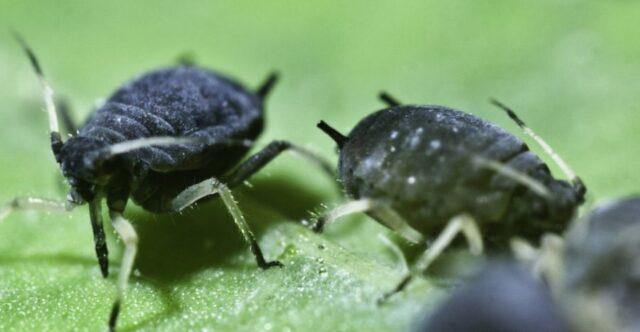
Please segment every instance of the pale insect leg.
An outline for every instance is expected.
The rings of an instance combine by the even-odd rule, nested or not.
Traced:
[[[264,269],[275,266],[283,266],[279,261],[266,261],[257,241],[228,187],[216,179],[212,178],[203,181],[188,188],[176,196],[170,204],[170,209],[177,212],[192,204],[201,198],[215,194],[219,194],[244,239],[248,244],[257,262],[258,266]]]
[[[390,296],[403,290],[411,281],[416,274],[421,274],[425,272],[436,258],[438,258],[441,254],[451,243],[458,233],[462,233],[465,237],[469,246],[470,252],[474,255],[480,255],[483,251],[483,243],[481,234],[474,219],[467,214],[461,214],[451,219],[445,228],[418,260],[413,267],[411,272],[406,275],[391,292],[385,293],[378,303],[386,301]]]
[[[113,304],[109,321],[109,328],[112,332],[115,328],[117,320],[132,270],[137,251],[138,243],[138,236],[130,222],[125,219],[120,212],[110,211],[110,216],[113,227],[125,245],[125,249],[124,251],[118,278],[117,293],[116,298]]]

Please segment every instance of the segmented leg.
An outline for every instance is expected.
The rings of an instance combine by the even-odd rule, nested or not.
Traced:
[[[124,218],[120,212],[111,210],[110,213],[111,222],[115,230],[125,245],[125,249],[122,260],[118,279],[117,292],[116,298],[113,304],[109,320],[109,327],[110,331],[114,331],[122,302],[123,302],[124,296],[132,270],[135,257],[137,252],[138,238],[137,234],[131,224]]]
[[[101,204],[101,200],[97,198],[89,203],[90,218],[91,222],[94,239],[95,250],[98,261],[103,277],[107,277],[109,272],[108,251],[105,234],[103,226],[103,222]]]
[[[369,199],[360,199],[347,202],[323,214],[317,218],[316,223],[312,226],[312,230],[317,233],[323,233],[325,225],[329,224],[340,218],[351,214],[368,212],[372,209],[375,203]]]
[[[18,197],[13,199],[2,207],[0,210],[0,223],[12,212],[18,210],[34,210],[54,212],[63,212],[72,210],[75,206],[67,201],[54,200],[45,198],[35,197]]]
[[[255,237],[246,221],[228,187],[216,179],[212,178],[201,182],[186,189],[182,192],[172,201],[170,206],[172,210],[178,212],[189,206],[201,198],[215,194],[219,194],[236,225],[239,229],[244,239],[249,246],[251,251],[254,256],[259,267],[265,269],[275,266],[283,266],[279,261],[266,261],[261,249],[256,241]]]
[[[277,140],[272,142],[238,166],[231,174],[227,175],[222,178],[223,182],[232,188],[240,184],[257,172],[283,152],[290,150],[300,155],[310,161],[318,165],[331,179],[335,179],[333,168],[327,161],[313,152],[289,142],[280,140]]]
[[[538,249],[534,247],[529,243],[523,239],[517,238],[512,239],[510,243],[512,252],[517,259],[527,265],[531,270],[533,275],[545,281],[553,292],[559,292],[561,287],[561,283],[563,279],[564,263],[563,259],[564,241],[561,236],[549,233],[542,236],[540,248]]]
[[[483,243],[481,234],[474,219],[470,216],[466,214],[461,214],[451,219],[445,228],[418,260],[412,268],[412,273],[408,273],[391,292],[385,294],[379,301],[381,303],[385,301],[391,296],[403,290],[411,281],[415,274],[421,274],[425,272],[435,259],[439,257],[444,250],[449,246],[458,233],[462,232],[468,243],[471,253],[475,255],[481,254],[483,250]]]
[[[423,236],[409,225],[399,214],[386,204],[369,199],[360,199],[345,203],[333,209],[319,217],[312,228],[313,231],[319,233],[323,231],[325,225],[334,221],[344,216],[356,213],[371,213],[379,222],[393,230],[407,240],[413,243],[419,243],[424,240]]]
[[[379,234],[378,237],[383,244],[391,251],[396,258],[400,265],[401,271],[403,273],[408,273],[410,270],[406,258],[404,254],[397,244],[395,243],[388,237],[383,234]]]

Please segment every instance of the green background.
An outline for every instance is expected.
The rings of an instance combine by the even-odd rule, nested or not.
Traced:
[[[510,105],[563,155],[590,187],[590,202],[638,192],[640,157],[640,42],[638,38],[640,3],[633,1],[371,1],[191,1],[0,1],[0,35],[0,201],[7,201],[17,194],[64,198],[64,186],[48,146],[47,124],[37,81],[17,44],[9,37],[8,26],[20,31],[34,48],[56,92],[71,99],[76,119],[84,119],[95,102],[134,75],[156,67],[170,65],[181,53],[192,52],[199,64],[230,74],[250,86],[256,86],[270,69],[279,69],[283,79],[268,102],[267,127],[259,145],[276,138],[297,142],[335,160],[333,143],[313,126],[321,118],[348,132],[360,118],[382,107],[375,95],[385,88],[405,102],[441,104],[465,110],[496,123],[520,135],[518,128],[486,101],[497,96]],[[141,237],[139,255],[119,326],[124,330],[187,329],[300,331],[407,330],[441,297],[450,280],[439,278],[422,279],[382,308],[375,305],[376,297],[393,286],[400,274],[399,262],[377,237],[387,231],[365,217],[354,217],[331,226],[325,235],[319,237],[300,226],[300,220],[340,200],[329,181],[299,157],[284,155],[251,180],[252,186],[235,190],[239,202],[256,231],[268,257],[283,261],[285,269],[258,270],[218,199],[180,215],[154,216],[132,207],[127,212]],[[0,330],[104,330],[114,290],[122,244],[110,235],[112,273],[108,280],[102,279],[94,257],[88,212],[83,207],[69,215],[24,212],[13,214],[0,225]]]

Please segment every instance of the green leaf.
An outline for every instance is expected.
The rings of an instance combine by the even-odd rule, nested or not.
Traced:
[[[640,87],[640,44],[636,42],[639,3],[630,1],[536,2],[495,1],[487,2],[416,1],[377,3],[362,0],[314,2],[267,1],[199,2],[157,1],[74,1],[60,2],[0,0],[0,22],[19,30],[35,49],[56,93],[70,98],[77,120],[88,116],[96,99],[106,96],[124,81],[150,68],[169,65],[182,53],[193,51],[199,64],[229,73],[253,88],[272,68],[282,72],[282,81],[268,100],[267,125],[261,144],[283,138],[311,148],[335,161],[334,143],[313,126],[322,118],[346,133],[363,117],[383,106],[374,96],[383,88],[404,102],[441,104],[472,112],[519,135],[519,129],[486,101],[495,96],[511,106],[571,164],[589,187],[590,201],[638,192],[640,113],[637,106]],[[226,212],[216,198],[181,215],[154,216],[132,206],[126,211],[140,235],[140,249],[119,325],[124,330],[305,331],[407,331],[443,298],[457,280],[432,273],[381,307],[375,300],[401,277],[398,261],[377,237],[387,231],[363,215],[333,224],[323,236],[315,235],[300,224],[312,211],[340,201],[329,180],[302,159],[284,155],[253,179],[252,186],[233,190],[269,259],[279,259],[286,265],[281,269],[259,270]],[[0,224],[0,330],[105,330],[123,246],[109,235],[111,277],[103,279],[96,263],[87,211],[83,207],[69,215],[17,212]],[[48,146],[47,125],[37,81],[17,44],[6,33],[0,36],[0,202],[26,195],[65,198],[64,186]],[[468,260],[455,256],[443,259],[459,269],[470,269]]]

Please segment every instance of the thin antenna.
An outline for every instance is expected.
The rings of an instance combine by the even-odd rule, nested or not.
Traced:
[[[512,109],[495,99],[491,99],[490,102],[494,105],[504,110],[513,121],[529,136],[535,140],[560,168],[573,184],[580,196],[583,196],[586,191],[586,187],[582,181],[565,161],[538,135],[525,124],[516,114]]]
[[[256,93],[261,99],[265,99],[279,79],[279,75],[277,72],[273,72],[269,74],[269,75],[256,91]]]
[[[500,162],[477,155],[473,157],[474,162],[481,166],[492,170],[521,184],[530,189],[539,195],[550,200],[551,195],[547,188],[542,183],[528,175]]]
[[[379,98],[390,107],[394,107],[402,105],[401,104],[401,102],[395,98],[385,91],[381,91],[379,94]]]
[[[63,143],[60,133],[55,105],[53,98],[53,91],[45,79],[40,65],[34,53],[18,32],[13,31],[13,36],[20,45],[26,54],[41,84],[44,99],[49,120],[50,137],[52,149],[56,157]]]
[[[336,143],[338,147],[338,148],[342,148],[348,139],[349,138],[345,136],[329,125],[325,122],[324,121],[320,121],[316,126],[332,138]]]

